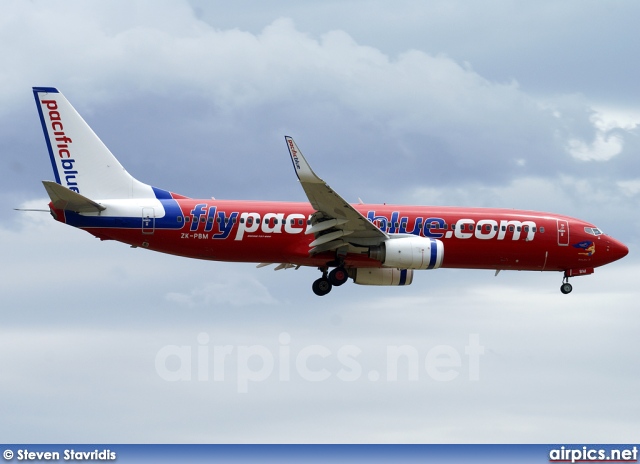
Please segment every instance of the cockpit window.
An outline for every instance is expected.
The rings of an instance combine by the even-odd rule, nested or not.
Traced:
[[[600,229],[593,227],[585,227],[584,229],[586,233],[597,236],[602,235],[603,233]]]

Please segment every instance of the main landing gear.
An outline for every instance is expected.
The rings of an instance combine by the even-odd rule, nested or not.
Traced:
[[[571,293],[572,289],[572,285],[568,282],[569,277],[567,276],[566,275],[563,279],[563,283],[560,288],[560,289],[563,294],[567,294]]]
[[[328,268],[319,268],[323,273],[322,277],[313,282],[312,289],[315,294],[319,296],[323,296],[329,293],[334,286],[340,286],[348,280],[348,274],[346,270],[343,266],[338,266],[330,272],[328,272]]]

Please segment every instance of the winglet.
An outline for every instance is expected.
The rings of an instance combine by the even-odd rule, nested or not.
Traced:
[[[79,213],[98,212],[106,209],[105,207],[87,198],[80,194],[66,188],[55,182],[49,181],[42,181],[45,188],[53,204],[53,206],[59,209],[73,211]]]
[[[284,136],[286,141],[294,168],[298,177],[301,182],[318,183],[324,183],[324,181],[315,174],[311,168],[295,143],[292,137],[288,136]]]

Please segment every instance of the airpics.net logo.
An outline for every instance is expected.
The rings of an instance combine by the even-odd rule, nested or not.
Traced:
[[[352,382],[360,381],[379,382],[416,381],[426,380],[446,382],[465,378],[473,382],[480,380],[480,357],[486,352],[478,334],[470,334],[466,345],[459,347],[448,345],[436,345],[427,349],[406,344],[384,346],[379,356],[367,356],[364,350],[357,345],[347,344],[333,349],[321,344],[314,344],[297,347],[292,346],[292,336],[284,331],[277,337],[277,345],[269,347],[262,345],[220,345],[213,343],[208,333],[199,333],[193,345],[166,345],[159,349],[155,357],[155,368],[159,377],[168,382],[234,382],[238,393],[247,393],[251,385],[274,380],[281,382],[299,380],[316,383],[331,381]]]

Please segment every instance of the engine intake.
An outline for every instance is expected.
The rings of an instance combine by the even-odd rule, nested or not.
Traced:
[[[369,251],[369,257],[380,261],[384,267],[391,267],[403,269],[437,269],[442,265],[444,254],[444,245],[440,240],[422,237],[399,237],[389,239],[379,246],[371,247]]]

